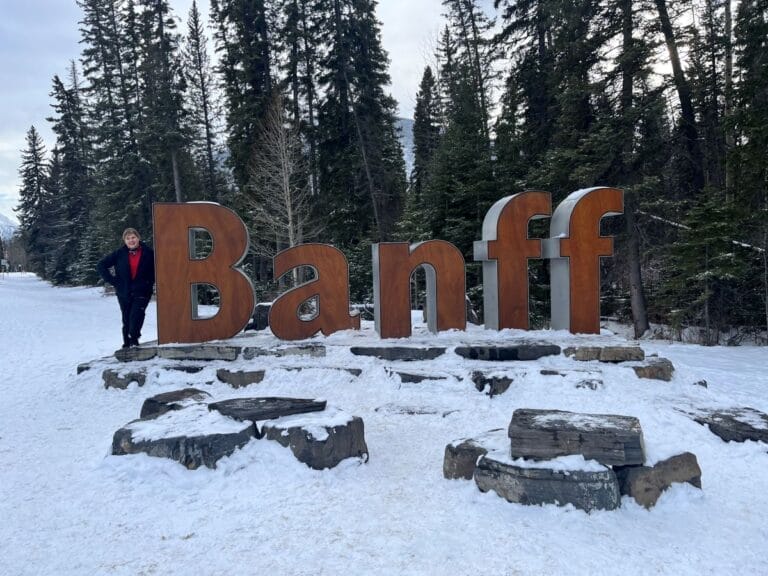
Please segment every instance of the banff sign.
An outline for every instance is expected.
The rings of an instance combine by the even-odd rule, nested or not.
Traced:
[[[489,329],[529,329],[528,259],[540,258],[551,260],[551,327],[577,333],[599,333],[600,258],[613,255],[613,238],[599,235],[601,218],[623,213],[623,191],[614,188],[598,187],[573,192],[552,213],[551,196],[548,192],[528,191],[500,199],[487,212],[482,227],[482,240],[474,242],[474,259],[483,263],[485,327]],[[195,343],[233,337],[250,321],[255,303],[254,289],[249,279],[238,267],[249,250],[249,237],[244,223],[232,210],[213,203],[156,203],[153,208],[159,343]],[[381,338],[399,338],[411,335],[410,276],[420,266],[426,271],[427,323],[430,332],[466,328],[464,255],[453,245],[440,239],[413,244],[402,242],[373,244],[372,253],[375,327]],[[361,328],[359,315],[350,312],[348,266],[346,258],[337,248],[324,244],[301,244],[278,253],[274,259],[275,279],[301,266],[314,269],[314,278],[281,294],[271,305],[269,321],[273,334],[283,340],[298,340],[342,330]],[[210,284],[218,290],[220,301],[217,314],[205,319],[197,314],[197,285]],[[551,217],[549,239],[530,238],[528,232],[530,220]],[[212,237],[212,250],[203,259],[195,255],[195,240],[203,230]],[[303,303],[316,297],[319,306],[313,318],[302,317],[299,312]]]

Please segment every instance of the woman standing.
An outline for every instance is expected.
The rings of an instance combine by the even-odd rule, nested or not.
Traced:
[[[133,228],[125,228],[122,237],[124,245],[101,260],[97,266],[97,270],[104,281],[114,286],[122,314],[122,326],[123,348],[138,346],[145,315],[145,310],[152,295],[155,280],[154,251],[141,241],[139,233]]]

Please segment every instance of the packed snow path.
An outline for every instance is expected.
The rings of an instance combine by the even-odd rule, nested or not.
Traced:
[[[120,344],[119,314],[115,300],[97,289],[53,288],[31,275],[9,274],[0,278],[0,575],[63,575],[416,574],[420,575],[507,574],[768,574],[768,446],[759,443],[727,444],[680,413],[675,408],[749,406],[768,413],[767,349],[758,347],[714,348],[643,341],[644,350],[670,358],[677,368],[672,383],[635,379],[614,366],[601,366],[605,385],[596,390],[578,389],[566,378],[540,376],[537,362],[503,394],[492,399],[476,391],[470,382],[452,379],[404,385],[372,361],[338,352],[333,364],[364,369],[359,379],[334,370],[270,371],[263,383],[236,391],[220,383],[209,385],[215,366],[193,376],[157,371],[141,389],[105,390],[98,370],[75,374],[77,364],[108,355]],[[674,485],[649,512],[626,497],[617,511],[587,514],[570,508],[513,506],[492,493],[480,494],[473,482],[442,479],[443,449],[448,442],[507,425],[514,409],[522,407],[633,415],[641,420],[650,463],[687,450],[696,453],[702,470],[703,492],[688,485]],[[275,443],[255,441],[220,463],[219,469],[188,471],[173,461],[142,456],[110,456],[112,433],[137,416],[145,398],[186,384],[202,387],[216,399],[262,395],[320,398],[364,419],[371,457],[367,465],[352,461],[322,472],[312,471]],[[361,333],[338,336],[362,345],[378,343],[369,326]],[[155,305],[151,305],[143,340],[155,338]],[[468,335],[454,333],[437,336],[441,345],[455,345]],[[569,336],[561,333],[536,333],[563,345]],[[444,368],[458,368],[462,359],[445,356]],[[510,336],[477,331],[484,339]],[[692,385],[705,378],[708,388]]]

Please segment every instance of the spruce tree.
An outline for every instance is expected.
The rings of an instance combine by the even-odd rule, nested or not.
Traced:
[[[273,86],[272,69],[272,50],[269,33],[270,27],[268,4],[266,0],[211,0],[210,7],[212,20],[215,27],[214,37],[219,59],[219,69],[226,105],[227,142],[230,154],[229,163],[233,171],[236,186],[241,190],[249,180],[248,168],[256,136],[256,126],[264,118]]]
[[[207,48],[207,40],[196,1],[194,0],[187,19],[188,30],[183,51],[187,82],[189,122],[193,136],[194,156],[203,176],[205,199],[221,203],[223,199],[223,184],[214,154],[216,143],[216,122],[218,107],[210,59]]]
[[[439,94],[436,79],[431,69],[428,65],[424,71],[416,97],[413,131],[413,146],[414,162],[409,193],[417,204],[421,204],[423,189],[428,185],[429,177],[429,168],[440,140],[441,122]]]
[[[54,115],[48,119],[57,138],[50,179],[54,189],[49,191],[50,197],[58,204],[62,218],[57,226],[61,255],[54,281],[58,283],[71,283],[92,278],[95,271],[89,274],[81,268],[80,239],[88,230],[90,223],[93,191],[91,182],[92,162],[91,144],[86,123],[86,112],[84,108],[76,67],[73,62],[70,71],[70,86],[66,87],[58,76],[54,76],[52,92]]]
[[[143,158],[149,163],[152,173],[150,202],[174,200],[180,202],[186,200],[184,188],[193,184],[189,175],[188,148],[189,138],[184,129],[185,111],[183,107],[184,84],[179,51],[179,37],[171,10],[167,0],[139,0],[141,35],[141,64],[139,68],[141,87],[143,121],[140,137],[140,144]]]
[[[735,115],[735,124],[740,128],[740,137],[735,155],[738,169],[734,190],[734,204],[741,209],[741,222],[739,240],[753,247],[750,259],[753,266],[751,291],[764,308],[756,314],[762,316],[760,324],[768,328],[768,186],[768,159],[765,152],[768,148],[768,63],[765,56],[768,51],[768,2],[764,0],[743,0],[737,9],[734,39],[737,65],[741,73],[735,88],[737,108]]]
[[[404,162],[395,124],[396,102],[383,90],[390,80],[387,70],[387,56],[381,45],[379,24],[375,16],[376,1],[368,0],[333,0],[318,4],[322,37],[327,39],[329,45],[321,62],[320,85],[325,95],[320,107],[318,133],[320,168],[321,210],[329,215],[328,235],[330,240],[342,246],[356,245],[362,237],[375,241],[385,241],[391,238],[400,212],[405,186]]]
[[[46,183],[45,148],[41,138],[35,127],[31,126],[26,135],[26,147],[22,152],[19,174],[21,184],[18,192],[19,202],[15,210],[18,216],[22,238],[27,252],[30,256],[30,270],[45,277],[45,259],[46,235],[49,230],[48,226],[51,222],[50,211],[50,203],[47,198]]]

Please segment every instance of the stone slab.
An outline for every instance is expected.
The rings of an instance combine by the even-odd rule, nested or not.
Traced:
[[[458,440],[446,445],[444,454],[443,467],[443,476],[447,479],[461,479],[470,480],[474,477],[474,473],[478,459],[489,452],[489,438],[505,436],[503,428],[491,430],[478,437]]]
[[[139,387],[144,386],[146,379],[146,370],[145,368],[130,370],[123,370],[107,369],[102,372],[102,378],[105,388],[126,389],[131,383],[136,382]]]
[[[366,347],[354,346],[349,349],[352,354],[360,356],[371,356],[382,360],[393,361],[409,361],[432,360],[444,354],[447,348],[442,347],[409,347],[403,346],[381,347]]]
[[[685,452],[660,462],[651,467],[645,466],[629,466],[615,467],[621,494],[630,496],[647,509],[654,506],[663,492],[669,488],[673,483],[688,483],[701,489],[701,471],[695,455],[689,452]]]
[[[493,374],[487,374],[481,371],[473,371],[470,376],[471,379],[474,384],[476,389],[481,392],[488,388],[487,394],[492,397],[507,391],[514,380],[512,376]]]
[[[157,355],[162,358],[174,360],[225,361],[232,361],[236,360],[242,348],[236,346],[232,346],[204,344],[202,345],[174,346],[162,347],[157,348]]]
[[[643,364],[633,365],[631,367],[639,378],[648,379],[652,379],[670,382],[674,373],[674,367],[671,361],[665,358],[657,357],[648,357]]]
[[[727,442],[733,442],[757,441],[768,443],[768,414],[748,407],[708,411],[702,410],[692,416],[697,423],[708,426],[711,432]]]
[[[259,383],[264,379],[266,372],[265,370],[245,370],[233,371],[223,368],[217,370],[216,374],[218,380],[235,388],[240,388]]]
[[[522,343],[501,346],[489,345],[460,346],[455,348],[455,353],[462,357],[473,360],[494,361],[533,361],[545,356],[558,355],[561,353],[561,348],[554,344],[538,342],[520,342]]]
[[[388,374],[398,376],[402,383],[420,383],[426,381],[431,381],[444,380],[448,377],[445,375],[439,375],[420,373],[409,372],[387,369],[386,370]]]
[[[326,350],[325,346],[317,344],[309,344],[311,345],[293,346],[288,346],[276,348],[267,348],[247,346],[242,349],[243,360],[251,360],[255,358],[267,356],[274,357],[297,356],[307,356],[315,358],[326,356]]]
[[[159,394],[146,399],[141,407],[140,418],[144,419],[158,416],[172,410],[179,410],[193,403],[206,402],[211,396],[207,392],[194,388],[186,388],[178,390]]]
[[[231,454],[256,436],[256,424],[240,422],[220,415],[212,415],[205,406],[197,404],[151,418],[135,420],[117,431],[113,436],[112,455],[122,455],[142,453],[155,457],[169,458],[180,463],[189,469],[195,469],[204,466],[215,469],[217,461]]]
[[[638,346],[579,346],[564,348],[563,354],[578,361],[597,361],[609,363],[616,363],[632,361],[641,361],[645,359],[645,352]]]
[[[299,421],[296,417],[283,418],[265,423],[262,429],[262,438],[273,440],[290,449],[298,460],[315,470],[321,470],[334,467],[347,458],[359,458],[368,461],[368,449],[365,441],[363,420],[356,416],[351,416],[340,421],[337,412],[331,415],[317,414],[302,416]]]
[[[528,505],[555,504],[562,506],[572,504],[575,508],[589,512],[596,510],[612,510],[620,507],[620,492],[615,473],[609,468],[603,467],[599,470],[569,470],[525,467],[484,455],[478,461],[474,474],[475,482],[482,492],[492,490],[508,501]]]
[[[580,454],[586,459],[593,459],[605,465],[641,465],[645,460],[643,436],[639,420],[630,416],[578,413],[554,410],[519,409],[514,411],[508,430],[511,443],[510,455],[514,458],[530,458],[540,460],[546,460],[560,456]]]
[[[237,398],[210,403],[208,406],[210,410],[215,410],[226,416],[242,421],[248,421],[255,422],[274,419],[290,415],[323,411],[326,407],[326,401],[322,400],[276,397],[261,397],[259,398]]]
[[[114,355],[117,360],[121,362],[146,361],[153,359],[158,356],[157,347],[153,346],[139,346],[137,347],[123,348],[116,351]]]

